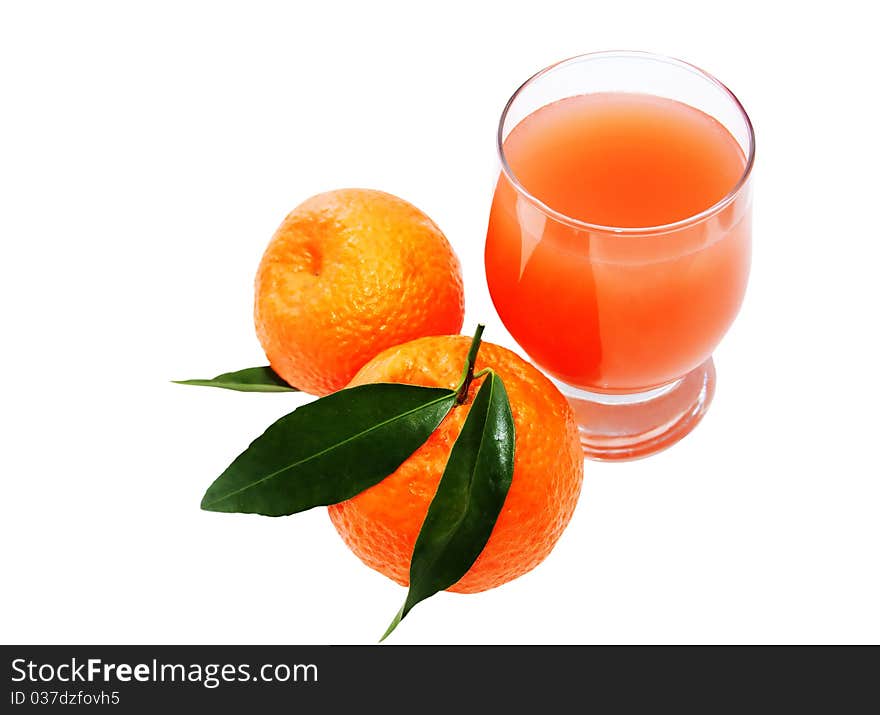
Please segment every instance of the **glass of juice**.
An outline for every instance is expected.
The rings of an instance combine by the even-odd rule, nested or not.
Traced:
[[[537,72],[512,95],[501,116],[497,138],[501,169],[490,213],[485,252],[487,282],[496,310],[511,334],[539,367],[552,377],[574,407],[586,456],[606,460],[629,459],[649,455],[678,441],[698,423],[712,399],[716,379],[711,354],[733,321],[744,296],[750,264],[751,224],[750,174],[754,158],[754,134],[748,115],[734,95],[718,80],[686,62],[642,52],[601,52],[574,57]]]

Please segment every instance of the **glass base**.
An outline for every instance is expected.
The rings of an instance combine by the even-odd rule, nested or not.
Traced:
[[[711,356],[705,363],[675,382],[646,392],[610,395],[585,391],[554,380],[573,408],[578,422],[583,450],[587,458],[604,461],[632,460],[654,454],[674,444],[690,432],[699,422],[711,403],[715,388],[715,370]]]

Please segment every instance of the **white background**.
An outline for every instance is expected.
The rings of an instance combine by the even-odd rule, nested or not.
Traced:
[[[322,509],[284,520],[200,512],[202,491],[254,435],[305,398],[180,387],[167,382],[265,363],[252,327],[252,279],[262,251],[283,216],[307,196],[333,188],[364,185],[398,194],[425,210],[444,229],[463,262],[467,294],[466,332],[486,320],[488,341],[510,343],[487,299],[481,249],[496,162],[492,140],[506,98],[531,72],[566,56],[602,49],[643,49],[681,57],[712,71],[737,93],[757,126],[754,262],[746,304],[716,355],[719,380],[715,403],[699,428],[676,447],[644,461],[587,465],[583,493],[573,521],[548,561],[504,588],[474,596],[439,595],[417,608],[393,636],[394,643],[487,642],[880,642],[880,493],[878,461],[878,137],[876,27],[859,13],[870,4],[837,2],[815,10],[812,3],[564,3],[532,0],[528,3],[236,3],[4,2],[0,8],[0,288],[3,326],[2,449],[0,636],[7,643],[372,643],[378,638],[404,598],[404,590],[361,564],[343,545]]]

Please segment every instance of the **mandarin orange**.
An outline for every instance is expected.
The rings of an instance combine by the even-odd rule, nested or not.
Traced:
[[[285,218],[263,255],[256,277],[254,314],[257,335],[273,369],[290,384],[310,394],[324,395],[342,388],[369,359],[386,348],[418,337],[458,332],[462,326],[464,302],[460,263],[443,233],[424,213],[398,197],[377,190],[345,189],[319,194],[302,203]]]
[[[467,594],[496,587],[531,570],[547,557],[571,518],[582,485],[583,456],[573,412],[565,398],[543,374],[508,349],[482,342],[476,363],[476,372],[491,366],[502,379],[509,395],[516,433],[514,477],[503,508],[486,547],[466,575],[448,590]],[[454,407],[427,442],[385,480],[349,500],[329,507],[330,518],[347,545],[364,563],[403,585],[408,585],[410,559],[421,525],[441,477],[452,446],[459,433],[481,379],[475,379],[464,404]],[[458,383],[471,339],[460,335],[418,339],[382,352],[360,369],[348,386],[380,382],[393,382],[452,388]]]

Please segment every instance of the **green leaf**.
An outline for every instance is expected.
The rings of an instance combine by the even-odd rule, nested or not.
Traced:
[[[513,476],[515,444],[515,430],[508,397],[502,380],[491,370],[476,396],[460,433],[451,451],[447,464],[416,541],[410,567],[410,587],[404,604],[383,636],[383,641],[417,603],[458,582],[471,567],[487,543],[504,503]]]
[[[255,513],[271,516],[282,516],[347,500],[377,483],[393,472],[426,440],[450,410],[455,400],[455,390],[379,383],[345,389],[302,406],[275,422],[242,453],[208,488],[201,503],[202,509],[213,511]]]
[[[196,379],[177,381],[171,381],[178,384],[215,387],[245,392],[279,392],[298,391],[297,388],[291,386],[279,376],[268,366],[262,366],[243,369],[238,371],[225,373],[210,379]]]

